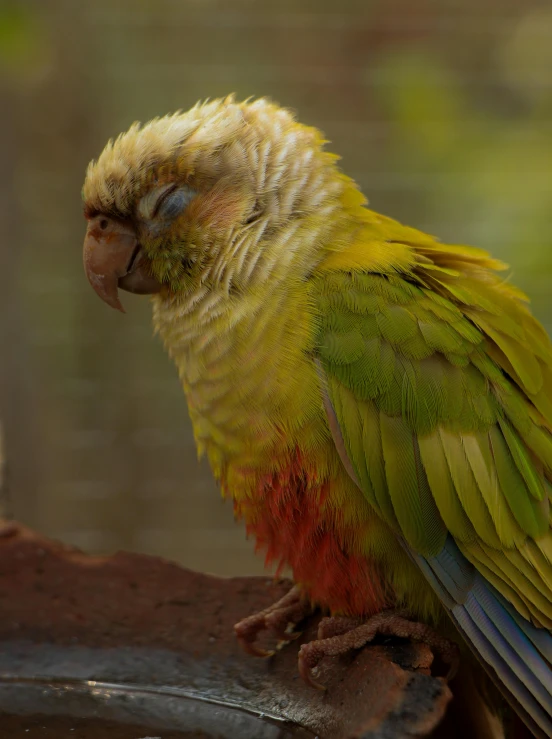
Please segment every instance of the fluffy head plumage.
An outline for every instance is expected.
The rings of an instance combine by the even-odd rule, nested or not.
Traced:
[[[296,256],[289,237],[309,218],[321,223],[338,208],[340,195],[353,184],[335,168],[336,156],[323,151],[324,140],[318,130],[297,123],[291,113],[263,99],[238,103],[232,96],[195,106],[189,111],[155,119],[142,126],[136,123],[116,139],[109,142],[98,159],[89,165],[83,190],[86,214],[91,217],[99,213],[133,223],[154,275],[175,293],[189,290],[191,284],[205,283],[241,286],[252,279],[264,280],[280,260],[287,266]],[[185,209],[162,222],[155,216],[155,199],[172,184],[186,190]],[[305,247],[298,259],[305,268],[310,264],[309,249]]]
[[[138,122],[133,123],[128,131],[109,141],[98,159],[89,163],[83,190],[84,205],[88,210],[109,213],[114,212],[120,216],[131,215],[136,200],[155,180],[164,180],[172,177],[192,175],[198,158],[227,145],[238,136],[244,125],[244,120],[240,106],[236,105],[232,97],[196,105],[186,113],[179,112],[154,119],[143,125]]]

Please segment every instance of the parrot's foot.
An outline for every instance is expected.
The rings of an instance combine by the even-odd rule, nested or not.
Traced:
[[[312,672],[324,657],[341,655],[353,650],[360,649],[373,640],[377,634],[398,637],[427,644],[431,649],[449,669],[445,679],[450,680],[456,672],[459,662],[459,651],[457,645],[436,633],[431,627],[425,624],[408,620],[405,613],[393,611],[384,611],[365,621],[357,618],[337,617],[323,618],[319,625],[317,640],[304,644],[300,647],[298,661],[299,672],[307,684],[324,691],[324,686],[313,679]]]
[[[298,586],[294,586],[286,595],[269,607],[240,621],[233,627],[239,642],[245,651],[255,656],[264,657],[271,656],[275,652],[263,649],[255,644],[258,634],[262,631],[268,631],[280,641],[291,641],[300,636],[300,632],[292,631],[294,627],[313,612],[313,608]]]

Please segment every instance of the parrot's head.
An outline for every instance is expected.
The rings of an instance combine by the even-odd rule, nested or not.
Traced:
[[[111,306],[122,310],[117,288],[144,294],[160,293],[161,298],[175,299],[199,288],[237,292],[293,265],[294,260],[308,261],[308,255],[316,246],[318,229],[304,227],[310,216],[327,225],[348,180],[335,168],[336,157],[322,150],[324,142],[318,130],[298,124],[291,113],[263,99],[239,104],[231,97],[194,106],[190,111],[156,119],[142,126],[136,123],[115,140],[109,142],[97,160],[90,163],[83,189],[84,207],[88,226],[84,244],[84,261],[87,277],[98,295]],[[302,228],[311,235],[306,239],[291,239],[291,234]],[[303,244],[303,254],[297,254],[298,243]]]

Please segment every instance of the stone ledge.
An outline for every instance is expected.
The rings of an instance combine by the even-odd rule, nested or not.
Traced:
[[[264,715],[281,724],[284,736],[316,736],[320,739],[389,739],[456,736],[449,718],[440,726],[452,693],[443,680],[430,674],[432,655],[427,645],[380,644],[345,658],[325,659],[319,677],[329,688],[323,694],[308,687],[298,677],[296,666],[298,644],[315,637],[317,618],[308,621],[301,639],[283,648],[267,661],[244,655],[233,635],[233,624],[246,615],[263,608],[281,596],[291,584],[258,577],[222,579],[190,571],[170,562],[144,555],[121,553],[108,557],[90,556],[45,538],[17,523],[6,523],[0,534],[0,677],[99,681],[161,689],[181,689],[186,693],[217,704],[241,707],[253,715]],[[0,711],[9,712],[2,701],[0,690]]]

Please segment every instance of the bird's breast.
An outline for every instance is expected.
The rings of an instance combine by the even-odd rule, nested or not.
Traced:
[[[308,435],[313,427],[323,423],[323,408],[316,371],[309,354],[314,332],[310,310],[300,294],[280,293],[257,294],[233,301],[216,301],[210,293],[186,304],[165,305],[159,299],[154,312],[155,325],[177,366],[187,399],[198,450],[207,453],[216,476],[220,479],[224,468],[231,464],[247,469],[263,463],[265,457],[276,454],[279,449],[293,446],[299,436]]]
[[[302,583],[314,600],[342,613],[370,613],[384,606],[385,600],[378,573],[368,565],[366,546],[370,530],[381,527],[371,507],[343,468],[328,427],[317,374],[311,352],[314,332],[311,315],[299,296],[292,294],[279,301],[269,295],[228,312],[204,311],[199,300],[187,311],[181,306],[164,306],[157,300],[154,322],[178,368],[186,394],[198,449],[206,453],[225,496],[233,498],[237,516],[244,519],[248,530],[268,559],[291,567],[298,582]],[[386,530],[376,538],[393,536]]]

